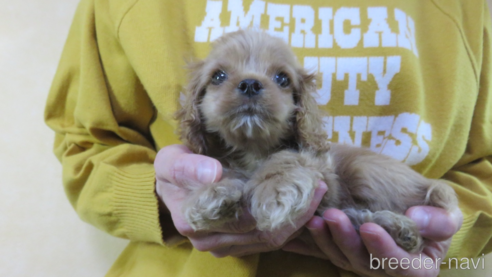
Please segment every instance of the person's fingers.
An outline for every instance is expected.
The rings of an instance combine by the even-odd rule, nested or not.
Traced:
[[[333,237],[335,244],[339,247],[341,251],[354,267],[363,262],[366,263],[367,261],[368,254],[360,238],[349,219],[342,211],[335,209],[329,209],[323,213],[323,217]]]
[[[200,251],[212,251],[220,249],[221,253],[229,251],[233,245],[237,246],[254,245],[264,245],[267,240],[266,236],[262,236],[261,231],[255,230],[250,232],[241,234],[241,233],[236,234],[220,233],[213,233],[201,235],[191,236],[190,238],[193,245]]]
[[[156,173],[156,193],[162,200],[167,210],[170,212],[173,223],[176,229],[181,235],[186,236],[195,235],[195,232],[182,215],[182,202],[187,196],[189,190],[183,189],[183,183],[193,179],[195,183],[210,183],[219,180],[223,169],[217,160],[204,156],[192,154],[190,150],[182,145],[172,145],[163,148],[158,153],[154,162],[154,166]]]
[[[299,235],[302,229],[295,231],[289,231],[273,232],[254,230],[247,233],[214,233],[194,236],[190,237],[194,246],[201,251],[208,251],[220,249],[224,252],[233,250],[238,247],[245,250],[252,249],[250,250],[257,249],[259,245],[263,245],[261,249],[265,251],[269,249],[271,250],[278,249],[283,246],[287,242]]]
[[[416,222],[417,225],[422,236],[433,241],[442,241],[447,240],[453,236],[460,228],[463,220],[463,216],[461,211],[458,207],[453,211],[449,212],[443,209],[429,206],[414,206],[407,210],[406,215]]]
[[[329,228],[323,219],[315,216],[306,224],[306,227],[309,231],[313,239],[320,250],[329,258],[332,263],[341,268],[347,269],[351,266],[347,258],[334,242],[332,235]]]
[[[220,162],[215,159],[206,156],[194,154],[187,148],[182,145],[173,145],[162,148],[158,153],[154,164],[156,171],[156,179],[179,185],[188,180],[192,180],[204,184],[216,182],[221,179],[222,169]]]
[[[410,254],[398,246],[390,235],[379,225],[372,223],[365,223],[360,228],[360,236],[369,253],[370,269],[374,271],[383,269],[389,276],[418,276],[422,277],[431,276],[438,276],[440,263],[439,262],[421,254]]]
[[[349,270],[363,276],[388,276],[383,270],[371,270],[369,267],[369,254],[359,235],[354,228],[349,218],[342,211],[335,209],[328,209],[323,215],[325,222],[328,226],[333,237],[333,241],[351,264],[348,267]]]
[[[277,239],[273,240],[271,234],[263,235],[266,233],[264,232],[255,231],[259,233],[252,235],[255,236],[259,236],[262,242],[258,243],[237,244],[225,245],[224,247],[220,247],[210,251],[215,257],[223,257],[230,256],[239,257],[251,254],[264,252],[268,252],[280,249],[286,244],[298,236],[303,232],[302,228],[293,233],[285,239]]]
[[[318,258],[328,260],[329,258],[317,247],[313,247],[306,244],[306,243],[299,239],[294,239],[286,244],[282,249],[283,251],[295,253],[307,256],[317,257]]]

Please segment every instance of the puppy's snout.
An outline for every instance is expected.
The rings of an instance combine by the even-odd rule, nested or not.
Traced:
[[[263,85],[258,80],[252,79],[246,79],[242,81],[241,81],[237,87],[240,92],[245,95],[249,97],[252,97],[259,94],[263,88]]]

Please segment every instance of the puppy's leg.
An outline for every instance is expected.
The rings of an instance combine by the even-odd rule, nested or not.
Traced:
[[[288,151],[281,151],[271,156],[260,168],[246,185],[251,205],[251,213],[257,222],[257,228],[260,230],[273,230],[279,228],[288,223],[292,224],[308,210],[313,195],[314,189],[318,186],[318,182],[322,177],[317,167],[317,162],[306,153],[299,153]]]
[[[376,223],[386,230],[399,246],[408,252],[413,253],[421,251],[424,245],[424,241],[420,234],[416,224],[409,217],[389,211],[380,211],[372,212],[366,209],[362,210],[351,208],[343,210],[349,218],[357,231],[359,231],[360,226],[365,223],[370,222]]]
[[[448,210],[453,209],[457,204],[457,199],[454,190],[447,184],[443,181],[439,180],[429,179],[416,172],[408,166],[387,156],[377,154],[365,149],[343,145],[332,144],[330,152],[336,166],[336,173],[340,176],[340,181],[348,190],[353,200],[362,206],[371,210],[389,210],[404,214],[408,208],[418,205],[429,205],[444,208]]]
[[[384,227],[400,246],[411,253],[419,250],[423,247],[423,240],[420,236],[414,222],[403,214],[412,206],[428,205],[451,210],[457,206],[457,199],[454,190],[444,182],[439,180],[428,179],[414,171],[406,165],[385,156],[376,154],[365,149],[333,144],[330,152],[333,157],[337,166],[336,171],[340,178],[342,185],[347,188],[350,195],[339,207],[345,210],[356,227],[366,222],[374,222]],[[361,207],[369,209],[363,212],[356,209],[347,209],[351,207]]]
[[[234,221],[241,215],[242,209],[242,193],[244,182],[238,179],[223,178],[220,182],[212,184],[198,186],[186,200],[183,212],[186,219],[194,230],[207,230],[219,227],[228,222]]]

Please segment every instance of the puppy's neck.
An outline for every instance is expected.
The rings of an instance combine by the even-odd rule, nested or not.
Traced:
[[[239,169],[251,172],[255,170],[259,165],[273,153],[277,151],[270,149],[261,149],[258,147],[251,146],[249,149],[230,149],[227,155],[222,157],[221,162],[227,166],[227,167]]]
[[[294,140],[292,135],[288,134],[285,135],[286,138],[274,136],[260,136],[252,138],[235,133],[235,135],[229,135],[214,136],[214,146],[207,148],[211,151],[207,151],[206,155],[216,158],[224,165],[228,167],[242,169],[248,171],[255,170],[257,166],[274,153],[287,148],[291,149],[296,149],[297,145],[293,142]]]

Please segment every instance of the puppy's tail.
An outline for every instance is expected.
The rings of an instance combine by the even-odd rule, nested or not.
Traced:
[[[455,208],[458,204],[457,196],[453,188],[444,181],[440,180],[431,180],[432,184],[429,188],[426,195],[425,201],[425,205],[433,206],[445,209],[449,211]]]

